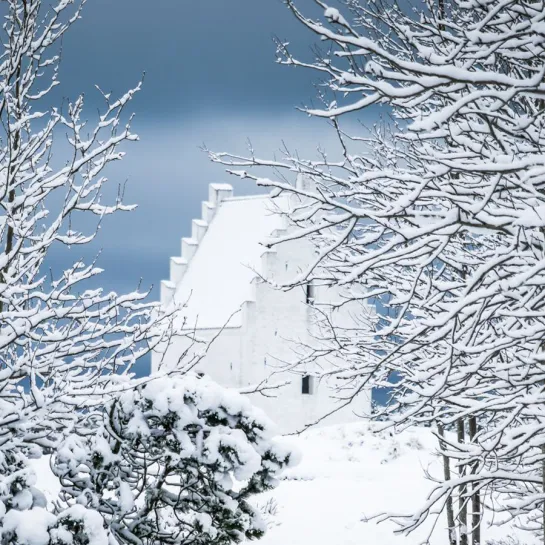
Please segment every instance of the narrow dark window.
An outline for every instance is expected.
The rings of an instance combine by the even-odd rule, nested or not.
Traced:
[[[313,393],[312,390],[312,377],[311,377],[307,375],[302,378],[302,394],[304,394],[309,395]]]
[[[313,305],[315,300],[315,287],[312,283],[308,283],[307,285],[306,283],[306,303],[310,305]]]

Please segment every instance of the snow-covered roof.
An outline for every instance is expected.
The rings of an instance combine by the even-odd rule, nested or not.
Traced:
[[[184,311],[187,327],[206,328],[239,327],[242,322],[240,307],[244,302],[253,300],[253,279],[261,273],[261,256],[267,249],[262,245],[276,230],[284,228],[283,217],[278,212],[278,200],[266,195],[239,197],[232,197],[232,188],[227,184],[211,184],[209,201],[203,203],[203,219],[193,221],[192,238],[182,239],[182,258],[171,258],[171,281],[163,283],[163,291],[173,293],[174,302],[187,304]]]

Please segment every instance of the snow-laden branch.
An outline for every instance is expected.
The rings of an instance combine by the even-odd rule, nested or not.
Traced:
[[[211,160],[226,166],[229,173],[291,196],[291,229],[271,245],[303,237],[316,245],[316,259],[307,269],[277,288],[285,289],[311,281],[342,287],[353,302],[377,306],[380,326],[373,330],[363,319],[350,329],[320,318],[316,326],[324,343],[304,360],[326,355],[339,363],[322,373],[337,380],[337,389],[349,403],[369,386],[386,387],[389,376],[397,377],[391,404],[377,413],[394,425],[427,424],[458,432],[454,439],[441,439],[442,453],[455,472],[420,511],[406,519],[398,518],[403,530],[414,530],[427,516],[436,516],[457,495],[475,501],[474,515],[487,498],[501,496],[501,504],[515,519],[531,518],[533,528],[543,532],[545,453],[544,381],[545,283],[545,182],[543,157],[545,117],[545,43],[543,39],[544,2],[528,0],[429,2],[412,12],[397,2],[341,0],[341,10],[316,0],[324,18],[309,18],[295,0],[286,0],[291,13],[326,46],[309,60],[297,58],[286,41],[276,43],[280,63],[315,72],[325,84],[320,87],[321,106],[303,108],[305,113],[329,120],[342,150],[337,158],[321,150],[317,159],[307,159],[285,148],[280,159],[268,160],[250,150],[247,156],[210,152]],[[355,113],[375,119],[374,105],[385,105],[392,123],[378,123],[358,134],[345,128],[343,120]],[[457,527],[467,529],[467,506],[459,506]],[[297,177],[307,180],[306,184],[294,183]]]

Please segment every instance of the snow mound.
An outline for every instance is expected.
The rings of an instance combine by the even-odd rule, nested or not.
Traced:
[[[300,451],[302,458],[298,465],[286,470],[277,489],[257,496],[253,503],[261,512],[268,525],[268,533],[258,542],[262,545],[300,545],[305,542],[314,545],[419,545],[426,539],[430,524],[407,536],[394,534],[396,527],[387,522],[378,524],[370,517],[384,511],[411,512],[423,502],[433,485],[425,476],[426,471],[440,478],[442,471],[440,460],[436,454],[436,440],[430,429],[418,428],[395,434],[388,431],[379,431],[376,425],[358,423],[309,430],[299,436],[286,438],[285,442]],[[530,536],[513,532],[505,527],[491,527],[488,519],[482,524],[483,542],[507,543],[507,534],[512,534],[524,544],[533,545]],[[53,496],[59,487],[44,460],[34,462],[39,464],[37,486]],[[440,518],[429,545],[448,545],[446,537],[446,519]]]
[[[285,472],[282,483],[276,490],[260,495],[255,502],[268,524],[269,530],[259,544],[266,545],[298,545],[305,543],[316,545],[419,545],[426,539],[430,524],[407,536],[395,534],[396,526],[386,522],[378,524],[370,517],[384,511],[409,512],[422,504],[433,485],[425,476],[426,471],[439,478],[442,474],[442,467],[436,452],[436,440],[430,429],[420,428],[394,434],[364,423],[346,425],[310,430],[291,440],[302,455],[301,464]],[[448,545],[446,534],[446,519],[440,518],[429,545]],[[505,527],[491,527],[485,522],[483,529],[483,541],[505,539],[507,531]],[[520,535],[521,543],[530,543],[527,536]]]

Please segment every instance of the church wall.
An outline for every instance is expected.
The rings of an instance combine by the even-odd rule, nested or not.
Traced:
[[[271,383],[289,382],[289,384],[268,394],[276,396],[271,398],[258,394],[250,395],[253,403],[264,410],[277,425],[280,433],[294,433],[338,407],[339,403],[334,398],[334,384],[320,383],[311,379],[311,393],[303,394],[303,375],[299,366],[296,373],[288,372],[289,365],[298,361],[303,345],[317,342],[309,337],[309,327],[312,331],[312,307],[306,304],[306,288],[302,286],[286,292],[274,289],[258,277],[253,282],[253,300],[242,304],[242,326],[220,329],[200,329],[195,332],[196,337],[205,342],[213,341],[204,357],[195,369],[209,375],[212,379],[226,387],[243,388],[261,383],[272,374]],[[213,184],[210,188],[209,202],[203,203],[203,219],[194,221],[192,238],[182,241],[182,257],[171,260],[171,279],[162,285],[162,299],[165,306],[172,299],[176,286],[180,284],[198,244],[202,239],[219,203],[233,193],[225,184]],[[292,280],[312,262],[313,249],[306,241],[296,240],[281,244],[263,252],[260,272],[265,278],[279,282]],[[357,403],[341,410],[328,418],[322,424],[342,423],[357,419],[353,412],[370,412],[370,400],[361,395]],[[152,354],[152,369],[156,371],[161,358],[166,366],[176,365],[180,357],[190,344],[188,339],[178,338],[170,346],[164,359],[158,354]],[[337,295],[336,291],[316,287],[316,297],[331,301]],[[202,351],[205,345],[197,342],[189,352]],[[316,370],[310,367],[304,371],[311,377]],[[271,236],[281,236],[286,233],[282,228]],[[331,362],[317,362],[327,367]]]
[[[327,383],[314,381],[312,394],[302,394],[303,375],[287,371],[300,358],[305,345],[317,342],[309,337],[313,308],[306,304],[306,287],[298,287],[286,292],[275,289],[262,281],[255,284],[255,315],[251,317],[253,325],[249,327],[247,336],[248,356],[243,361],[242,375],[248,384],[257,383],[273,373],[271,383],[291,382],[274,393],[275,398],[268,398],[257,394],[252,396],[252,401],[266,411],[270,418],[277,423],[282,433],[293,433],[339,407],[338,401],[333,398],[334,393]],[[302,245],[300,241],[292,241],[264,254],[263,271],[265,276],[273,281],[281,281],[300,272],[312,257],[312,250]],[[323,424],[341,423],[356,419],[353,406],[342,410],[329,417]],[[370,400],[363,395],[357,404],[357,413],[370,412]],[[306,371],[311,375],[314,369],[309,367]]]
[[[313,381],[311,394],[302,394],[302,375],[285,370],[292,364],[297,362],[301,352],[301,345],[309,342],[308,328],[311,322],[309,313],[313,310],[305,303],[306,293],[302,286],[287,292],[276,290],[261,280],[255,282],[255,302],[248,302],[243,305],[243,327],[219,329],[199,329],[195,335],[203,341],[212,342],[205,357],[195,369],[208,375],[217,382],[227,387],[242,388],[259,384],[272,374],[271,383],[290,383],[268,394],[273,398],[257,394],[250,395],[252,402],[265,411],[276,424],[280,433],[294,433],[338,407],[338,402],[331,396],[335,394],[326,382]],[[284,250],[279,253],[267,252],[269,272],[274,272],[277,279],[296,265],[296,258],[285,268],[286,259],[294,253]],[[175,365],[181,355],[190,344],[188,340],[179,337],[170,347],[164,360],[167,365]],[[321,425],[348,422],[357,418],[353,413],[355,405],[344,409],[327,418]],[[362,398],[356,411],[369,411],[370,405]],[[196,343],[192,350],[201,351],[204,345]],[[154,354],[155,368],[159,359]],[[307,373],[312,374],[313,369],[309,368]]]
[[[200,354],[210,342],[206,353],[193,370],[204,373],[211,376],[215,381],[227,387],[237,388],[241,386],[241,356],[244,337],[241,333],[241,328],[226,328],[221,331],[217,329],[200,329],[195,332],[195,336],[199,341],[194,342],[187,338],[181,337],[174,339],[163,358],[157,353],[152,354],[152,370],[156,371],[160,363],[163,369],[169,369],[179,366],[180,359],[186,350],[190,350],[184,359],[184,363],[191,360],[194,354]]]

